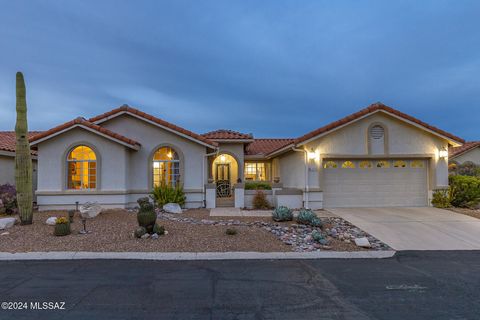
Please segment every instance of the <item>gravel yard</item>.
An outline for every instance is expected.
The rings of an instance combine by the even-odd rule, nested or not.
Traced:
[[[476,218],[480,219],[480,209],[476,209],[460,208],[450,208],[451,211],[462,214],[470,216]]]
[[[163,217],[156,220],[159,224],[164,225],[168,233],[156,240],[152,239],[135,239],[132,233],[138,225],[135,212],[123,210],[107,210],[95,218],[87,221],[87,229],[93,232],[87,235],[77,234],[82,227],[81,221],[77,215],[74,222],[71,226],[72,234],[62,237],[53,236],[54,227],[44,224],[47,218],[53,216],[67,216],[66,212],[59,211],[45,212],[34,212],[34,225],[23,226],[17,225],[7,230],[0,230],[0,252],[66,251],[119,252],[217,252],[240,251],[275,252],[323,250],[348,251],[366,250],[337,238],[329,238],[329,243],[327,247],[314,246],[313,241],[304,247],[303,238],[305,234],[303,227],[290,222],[280,223],[275,223],[268,217],[240,217],[236,218],[214,217],[209,217],[209,211],[204,209],[188,210],[182,214],[171,216],[176,219],[194,221],[194,223],[186,221],[174,221]],[[234,228],[238,231],[236,235],[226,235],[226,228]],[[325,220],[326,228],[331,227],[330,220]],[[297,235],[302,242],[298,245]]]

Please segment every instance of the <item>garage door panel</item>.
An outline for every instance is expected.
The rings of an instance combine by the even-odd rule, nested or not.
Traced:
[[[404,160],[408,167],[393,167],[393,161],[389,161],[390,167],[386,168],[359,168],[358,163],[363,160],[353,161],[356,167],[352,168],[341,168],[342,161],[338,160],[338,168],[324,169],[324,201],[325,207],[374,207],[397,206],[425,206],[427,203],[427,177],[426,164],[424,160],[415,160],[415,167],[410,166],[411,160]],[[419,169],[418,165],[419,161],[421,165]]]

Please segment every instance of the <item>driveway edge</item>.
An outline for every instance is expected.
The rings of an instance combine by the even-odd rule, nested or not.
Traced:
[[[393,257],[397,251],[362,251],[350,252],[328,251],[323,251],[319,252],[269,252],[265,253],[261,252],[34,252],[18,253],[0,252],[0,261],[35,260],[79,260],[100,259],[143,260],[175,261],[190,260],[275,260],[298,259],[381,259]]]

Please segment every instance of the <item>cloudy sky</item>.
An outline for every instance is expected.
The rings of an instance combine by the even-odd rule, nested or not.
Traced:
[[[15,117],[15,71],[22,70],[26,79],[30,129],[47,129],[78,116],[91,117],[125,103],[199,133],[221,128],[250,132],[259,137],[295,137],[379,101],[467,139],[480,139],[480,1],[306,1],[255,0],[209,1],[103,1],[14,1],[0,0],[0,130],[13,130]]]

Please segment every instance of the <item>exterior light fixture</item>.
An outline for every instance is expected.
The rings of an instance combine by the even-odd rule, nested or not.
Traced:
[[[439,153],[439,157],[443,159],[447,158],[448,156],[448,150],[447,152],[446,148],[444,148],[440,150]]]
[[[225,155],[221,155],[220,157],[220,161],[223,162],[227,161],[226,160],[226,156]]]
[[[308,158],[309,160],[316,159],[317,157],[317,155],[313,148],[311,148],[311,149],[308,153]]]
[[[167,153],[167,157],[171,159],[172,158],[172,154],[173,153],[169,152]]]

